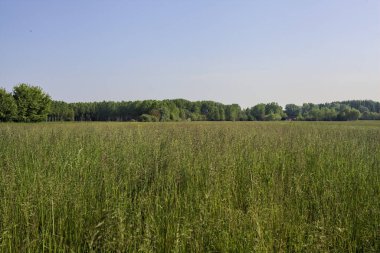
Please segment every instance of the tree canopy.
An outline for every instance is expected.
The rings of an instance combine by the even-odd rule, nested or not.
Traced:
[[[13,96],[17,106],[17,115],[16,120],[22,122],[34,122],[45,121],[50,111],[51,97],[43,91],[40,87],[36,86],[31,86],[27,84],[22,83],[14,87],[13,92]]]
[[[301,105],[287,104],[284,110],[277,102],[265,103],[260,103],[250,108],[243,109],[237,104],[227,105],[212,101],[198,101],[192,102],[184,99],[129,101],[112,102],[114,101],[67,103],[63,101],[51,101],[51,97],[39,87],[25,84],[15,86],[12,93],[8,93],[5,89],[0,89],[0,121],[36,122],[41,121],[130,121],[156,122],[177,121],[262,121],[285,120],[328,121],[367,120],[380,120],[380,103],[370,100],[357,100],[327,103],[321,104],[305,103]]]
[[[17,113],[17,106],[12,94],[6,92],[6,90],[2,88],[0,88],[0,121],[12,121],[16,119]]]

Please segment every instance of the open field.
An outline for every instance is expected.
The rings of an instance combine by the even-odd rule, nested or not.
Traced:
[[[268,122],[176,123],[76,123],[0,124],[0,252],[137,252],[380,252],[380,122]]]

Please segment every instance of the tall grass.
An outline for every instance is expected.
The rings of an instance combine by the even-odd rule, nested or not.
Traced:
[[[0,124],[0,252],[245,252],[380,252],[380,123],[332,123],[282,122],[273,123],[226,122],[222,123],[92,123]]]

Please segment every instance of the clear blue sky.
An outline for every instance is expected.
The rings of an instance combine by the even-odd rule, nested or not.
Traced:
[[[10,91],[14,85],[23,82],[40,86],[56,100],[76,101],[125,100],[179,98],[194,100],[213,100],[225,103],[238,103],[244,107],[251,106],[260,102],[278,101],[282,106],[287,103],[322,102],[351,99],[371,99],[380,101],[380,0],[318,0],[238,1],[234,0],[194,1],[136,1],[108,1],[0,0],[0,85]]]

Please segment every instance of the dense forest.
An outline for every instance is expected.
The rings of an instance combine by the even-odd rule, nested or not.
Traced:
[[[225,105],[221,103],[210,101],[199,101],[193,102],[183,99],[131,101],[111,102],[113,101],[68,103],[61,101],[53,101],[40,87],[20,84],[13,88],[12,94],[0,87],[0,121],[30,122],[49,121],[140,121],[144,122],[187,121],[263,121],[286,120],[329,121],[365,120],[380,120],[380,103],[369,100],[356,100],[318,104],[306,103],[302,105],[288,104],[283,108],[275,102],[258,104],[250,108],[242,108],[237,104]]]

